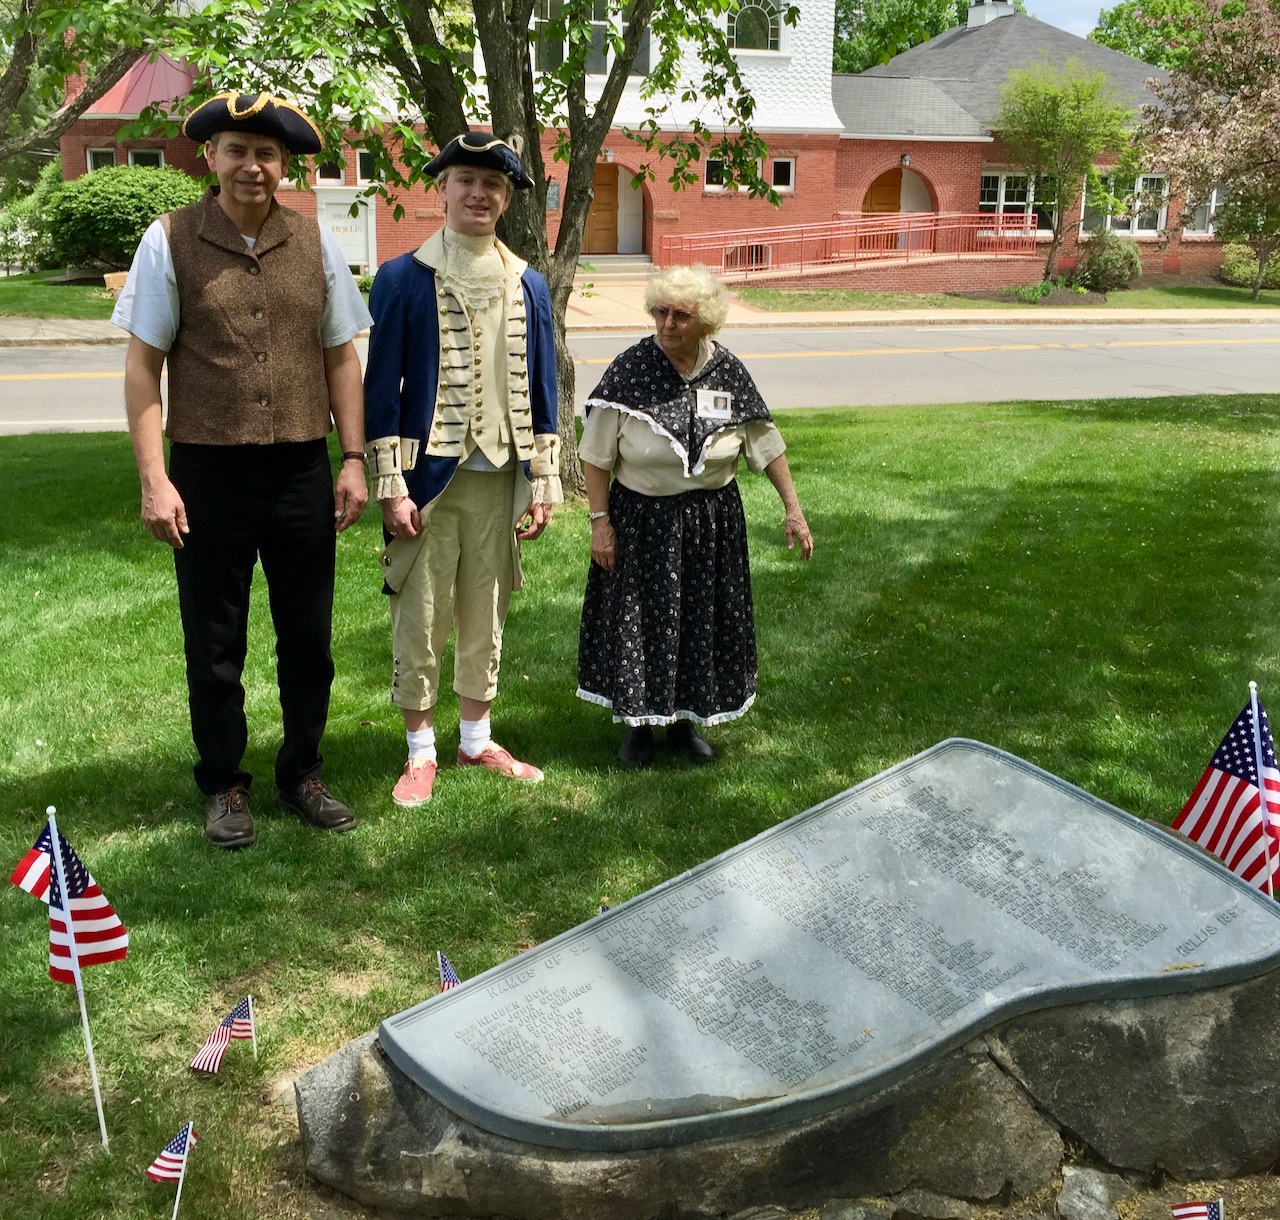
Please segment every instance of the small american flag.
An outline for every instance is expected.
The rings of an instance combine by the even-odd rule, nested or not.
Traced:
[[[48,903],[49,876],[52,870],[51,838],[49,829],[46,825],[31,848],[19,863],[11,875],[11,882],[28,893]]]
[[[1237,876],[1263,890],[1267,889],[1269,861],[1274,869],[1280,864],[1280,769],[1266,713],[1259,701],[1259,733],[1268,812],[1266,827],[1262,818],[1254,739],[1252,707],[1248,702],[1227,733],[1172,827],[1220,858]]]
[[[1174,1220],[1224,1220],[1225,1209],[1222,1198],[1215,1201],[1193,1201],[1170,1205]]]
[[[215,1075],[219,1070],[230,1040],[253,1039],[255,1033],[251,997],[246,997],[237,1004],[207,1039],[189,1065],[190,1070]]]
[[[440,992],[450,989],[459,985],[461,980],[448,959],[442,952],[437,951],[440,979]]]
[[[187,1123],[155,1159],[145,1172],[149,1179],[159,1182],[180,1180],[183,1175],[189,1150],[199,1138],[191,1123]]]
[[[47,868],[45,899],[49,905],[50,942],[49,959],[49,976],[56,981],[71,984],[76,981],[71,962],[71,943],[73,938],[77,962],[80,967],[125,959],[129,937],[121,921],[78,856],[60,832],[63,872],[66,877],[69,901],[64,902],[59,888],[56,868]],[[49,843],[47,827],[40,837]],[[42,840],[38,839],[32,851],[38,850]]]

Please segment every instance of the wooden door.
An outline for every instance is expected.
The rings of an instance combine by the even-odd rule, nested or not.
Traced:
[[[873,181],[864,199],[862,210],[866,212],[881,213],[895,213],[901,211],[902,177],[903,172],[899,167],[885,172]]]
[[[615,164],[599,163],[595,166],[593,180],[593,198],[587,219],[582,248],[582,254],[617,254],[618,242],[618,169]]]

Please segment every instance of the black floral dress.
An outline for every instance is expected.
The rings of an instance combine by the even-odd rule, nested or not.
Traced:
[[[609,508],[618,548],[617,571],[611,574],[593,562],[588,573],[579,643],[579,697],[611,709],[615,720],[631,725],[665,725],[684,718],[706,725],[732,720],[745,713],[754,701],[758,674],[745,517],[735,480],[714,490],[693,489],[676,495],[650,496],[633,491],[615,478],[610,485]],[[748,372],[738,360],[719,346],[698,375],[686,383],[652,337],[645,339],[615,359],[585,407],[607,406],[642,420],[668,443],[655,451],[689,477],[702,473],[707,445],[720,431],[771,418]],[[727,393],[731,405],[728,417],[707,419],[697,409],[699,390]]]

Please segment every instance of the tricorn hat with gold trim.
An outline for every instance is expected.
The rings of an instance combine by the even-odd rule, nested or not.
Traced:
[[[481,132],[466,132],[447,143],[425,168],[425,173],[434,178],[447,168],[457,165],[470,165],[498,171],[508,176],[517,189],[531,189],[534,183],[525,173],[518,154],[510,144],[496,136]]]
[[[217,132],[236,131],[272,136],[280,141],[289,153],[318,153],[323,145],[316,125],[299,109],[288,102],[265,93],[249,94],[231,92],[218,95],[202,104],[187,117],[183,125],[182,134],[201,144]]]

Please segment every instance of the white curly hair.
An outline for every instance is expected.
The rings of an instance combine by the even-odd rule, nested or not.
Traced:
[[[644,298],[645,310],[650,313],[657,305],[678,306],[694,313],[711,334],[717,332],[726,321],[729,305],[729,294],[726,288],[704,265],[688,267],[682,266],[670,267],[650,277],[647,283]]]

